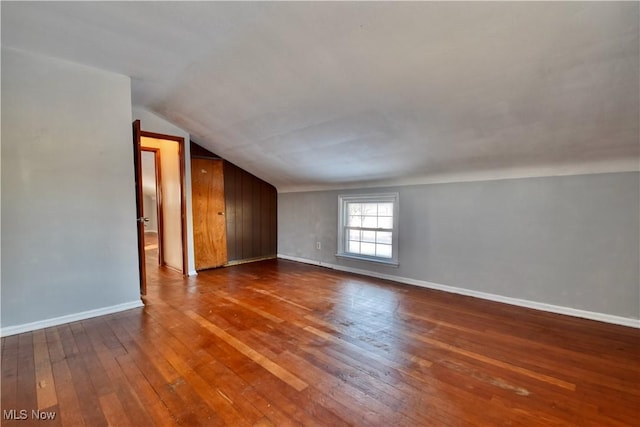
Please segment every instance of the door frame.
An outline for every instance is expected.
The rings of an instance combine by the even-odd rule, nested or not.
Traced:
[[[146,137],[156,139],[175,141],[178,145],[178,155],[180,180],[181,227],[182,267],[182,272],[183,276],[188,275],[188,267],[186,213],[186,179],[185,172],[186,168],[185,159],[185,139],[182,137],[145,131],[141,130],[141,121],[138,119],[132,123],[132,129],[135,196],[136,202],[136,217],[138,244],[138,259],[140,287],[140,293],[143,297],[147,293],[146,278],[146,259],[144,249],[144,227],[143,223],[144,219],[141,170],[141,138]]]
[[[182,257],[182,274],[186,277],[188,270],[187,259],[188,261],[187,252],[186,207],[186,192],[185,161],[185,152],[184,147],[185,141],[183,137],[140,130],[140,138],[145,137],[155,139],[176,141],[178,145],[179,171],[180,175],[181,207],[181,235]]]
[[[155,172],[156,194],[156,216],[158,239],[158,265],[164,265],[164,240],[163,242],[164,230],[163,228],[164,224],[163,198],[162,187],[161,160],[161,153],[159,148],[145,147],[140,146],[141,151],[152,152],[154,153],[154,166]]]

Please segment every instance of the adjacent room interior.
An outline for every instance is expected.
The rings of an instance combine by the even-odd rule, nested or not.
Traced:
[[[1,251],[2,425],[162,425],[278,426],[283,425],[521,425],[632,426],[640,416],[640,3],[629,2],[2,2]]]

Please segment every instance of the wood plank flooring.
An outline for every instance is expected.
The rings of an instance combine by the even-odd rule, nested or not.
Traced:
[[[158,268],[153,259],[148,261],[148,291],[146,307],[2,339],[2,426],[48,425],[53,426],[344,426],[531,426],[564,425],[587,426],[640,426],[640,330],[546,313],[279,260],[270,260],[201,272],[196,278],[186,278],[166,268]],[[55,418],[41,421],[33,417],[53,414]],[[10,420],[12,408],[16,419],[26,413],[26,420]]]

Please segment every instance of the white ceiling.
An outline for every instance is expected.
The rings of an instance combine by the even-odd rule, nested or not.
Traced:
[[[2,44],[73,61],[131,76],[133,103],[148,108],[189,132],[197,143],[275,185],[280,191],[486,177],[524,176],[617,170],[638,170],[640,152],[639,133],[639,2],[593,2],[445,2],[72,2],[14,3],[2,1]]]

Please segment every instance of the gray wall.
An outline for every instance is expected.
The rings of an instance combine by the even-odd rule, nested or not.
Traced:
[[[278,254],[477,291],[593,312],[638,319],[640,310],[639,244],[640,240],[640,178],[637,172],[536,178],[396,187],[391,188],[278,194]],[[337,242],[338,194],[381,192],[398,190],[400,199],[399,268],[336,258]],[[322,250],[316,250],[316,240],[322,242]]]
[[[130,81],[128,77],[10,49],[2,48],[2,111],[1,196],[2,216],[1,324],[3,328],[129,303],[139,303],[139,279],[137,263],[136,222],[133,164]]]

